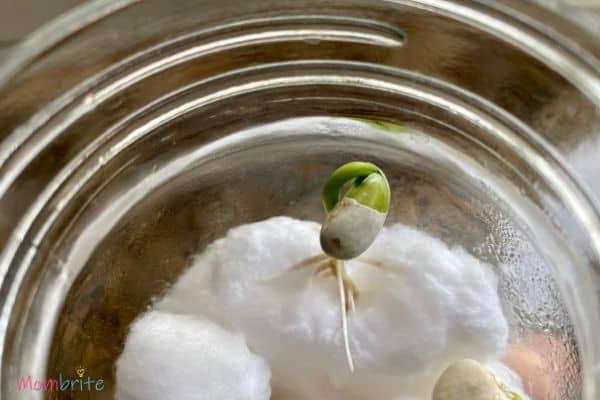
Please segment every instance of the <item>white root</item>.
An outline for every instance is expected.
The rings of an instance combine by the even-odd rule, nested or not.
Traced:
[[[348,366],[351,372],[355,371],[351,352],[349,344],[348,329],[347,319],[346,290],[343,276],[343,272],[344,266],[343,261],[337,261],[336,259],[335,263],[336,275],[338,283],[340,302],[341,310],[342,328],[343,332],[344,344]]]
[[[344,282],[346,294],[347,302],[347,311],[354,312],[355,310],[355,300],[359,293],[358,289],[347,272],[345,265],[343,261],[341,261],[342,267],[342,277]]]
[[[350,313],[355,311],[355,299],[354,292],[351,290],[350,290],[346,293],[348,293],[348,299]]]
[[[331,269],[329,258],[326,254],[319,254],[314,256],[309,257],[294,265],[288,270],[291,271],[297,270],[306,267],[311,266],[319,262],[315,270],[314,275],[319,275]],[[269,276],[258,278],[254,281],[259,282],[268,282],[273,280],[281,276],[282,274],[280,271],[279,273]]]
[[[322,276],[328,273],[335,273],[338,283],[342,325],[344,344],[348,367],[352,373],[354,370],[354,365],[349,343],[347,316],[348,312],[355,312],[355,299],[358,293],[358,290],[345,270],[344,261],[333,259],[324,254],[314,256],[310,257],[294,265],[290,270],[295,270],[318,263],[313,273],[314,276]],[[276,275],[257,279],[258,282],[266,282],[276,278],[281,274]],[[365,261],[366,264],[378,268],[382,268],[374,262]]]
[[[317,277],[324,276],[329,274],[333,275],[333,271],[330,260],[329,260],[322,262],[313,273],[313,275]]]
[[[295,270],[303,267],[312,265],[312,264],[329,260],[329,257],[325,254],[318,254],[307,258],[296,264],[291,267],[290,270]]]

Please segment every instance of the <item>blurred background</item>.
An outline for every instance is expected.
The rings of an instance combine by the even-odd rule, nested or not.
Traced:
[[[0,0],[0,60],[7,55],[8,49],[18,42],[23,37],[52,18],[85,1],[83,0]]]

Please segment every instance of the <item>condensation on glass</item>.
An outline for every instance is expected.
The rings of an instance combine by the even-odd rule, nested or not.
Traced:
[[[136,1],[92,2],[35,33],[0,68],[0,170],[1,318],[1,394],[6,399],[42,398],[42,394],[17,392],[14,382],[22,370],[36,376],[53,376],[81,365],[106,378],[107,389],[97,397],[112,398],[114,361],[121,351],[128,324],[189,265],[189,257],[233,226],[281,214],[321,221],[323,213],[317,200],[321,182],[336,165],[356,157],[376,161],[390,177],[395,191],[389,219],[416,226],[451,244],[457,244],[495,266],[513,341],[540,332],[558,340],[562,348],[546,353],[546,367],[555,369],[562,382],[551,400],[596,400],[600,394],[599,296],[600,220],[592,199],[583,180],[564,163],[569,153],[598,140],[600,115],[599,40],[546,10],[518,1],[236,1]],[[317,123],[275,135],[239,134],[240,130],[282,120],[309,116],[330,116],[327,129]],[[341,118],[360,118],[384,127],[381,134],[361,135],[335,129]],[[401,134],[378,121],[392,122],[405,128]]]

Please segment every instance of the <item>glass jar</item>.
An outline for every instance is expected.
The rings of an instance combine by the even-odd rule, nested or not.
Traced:
[[[19,376],[55,376],[83,365],[106,380],[106,388],[97,398],[113,398],[113,365],[122,348],[129,323],[189,265],[189,257],[234,226],[281,214],[320,221],[324,215],[318,200],[321,183],[334,166],[353,158],[375,160],[387,173],[394,189],[390,221],[414,225],[452,245],[459,245],[495,267],[500,279],[500,294],[511,329],[512,342],[533,347],[530,337],[546,336],[560,347],[544,353],[544,368],[551,369],[558,382],[550,399],[597,399],[600,392],[599,288],[600,266],[600,222],[597,205],[585,187],[597,183],[592,150],[599,148],[600,98],[599,40],[544,8],[516,0],[272,1],[92,1],[35,32],[0,67],[0,230],[2,287],[0,298],[1,394],[8,399],[43,398],[44,392],[20,392],[14,384]],[[576,171],[568,164],[569,154],[592,153]]]

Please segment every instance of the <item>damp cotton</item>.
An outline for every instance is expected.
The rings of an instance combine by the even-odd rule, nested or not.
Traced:
[[[348,344],[353,356],[354,372],[349,371],[345,358],[336,279],[322,265],[319,224],[285,217],[274,218],[234,228],[195,257],[193,265],[183,274],[167,294],[133,324],[117,366],[117,399],[212,399],[217,400],[292,399],[297,400],[430,399],[437,378],[454,361],[466,358],[474,359],[485,365],[515,391],[520,393],[520,380],[498,361],[507,346],[508,327],[498,299],[496,278],[491,268],[458,247],[451,248],[428,234],[400,224],[384,228],[367,251],[345,263],[347,273],[357,289],[352,310],[347,315]]]
[[[236,399],[259,400],[269,400],[271,392],[270,382],[270,369],[263,359],[250,352],[244,340],[240,335],[229,332],[216,324],[205,319],[157,311],[150,311],[132,325],[125,348],[117,364],[117,373],[118,381],[116,397],[123,400],[163,400],[167,399],[190,400],[232,400]]]

